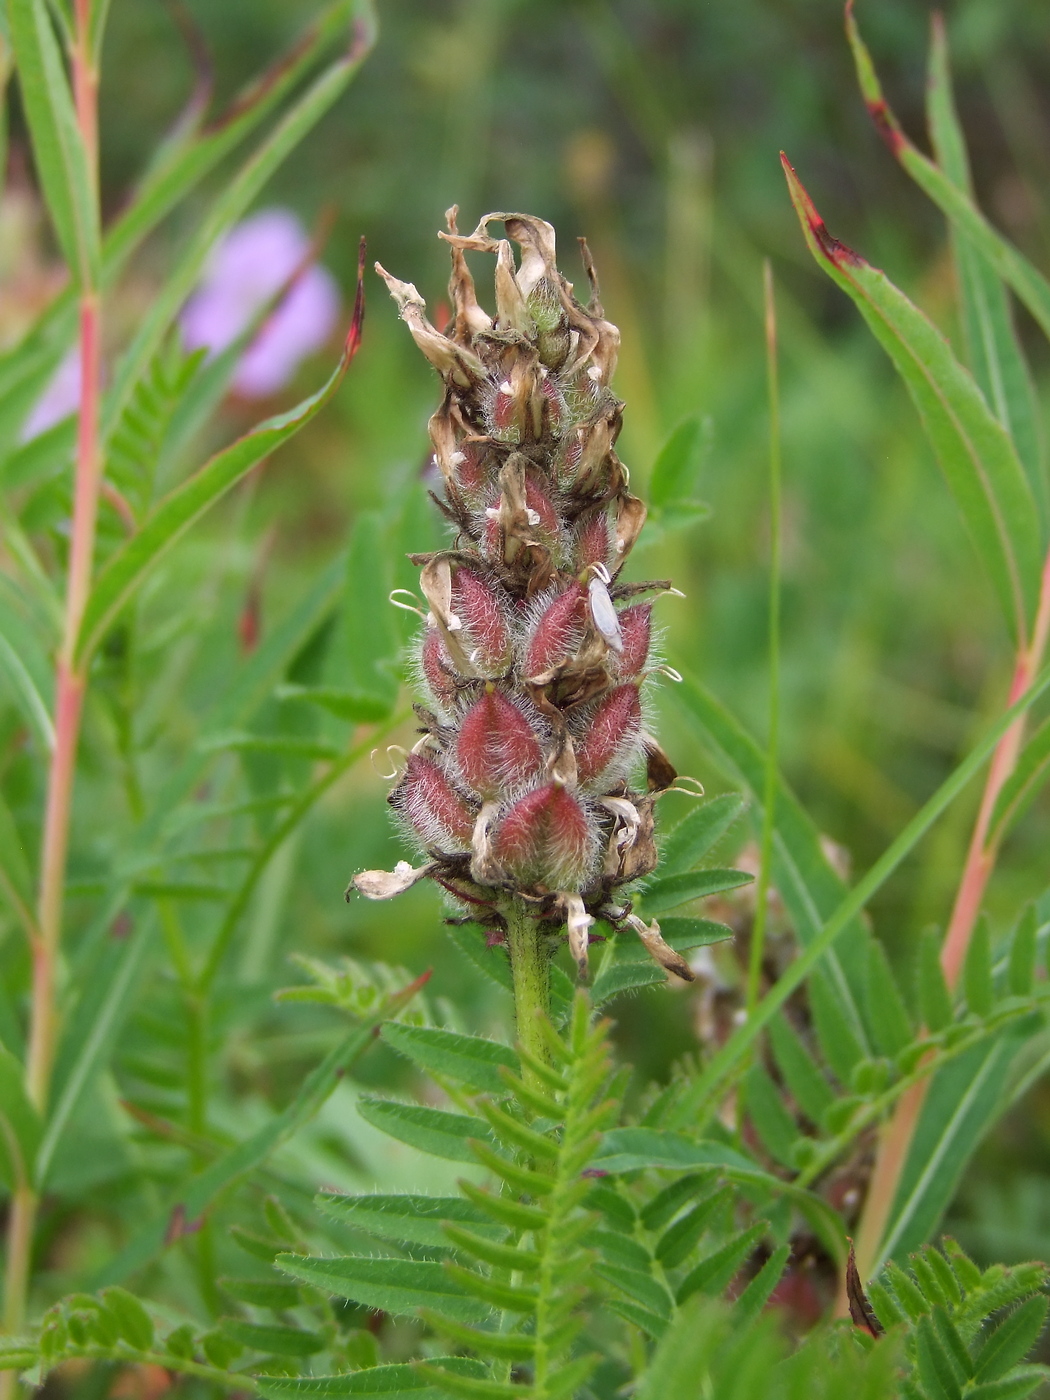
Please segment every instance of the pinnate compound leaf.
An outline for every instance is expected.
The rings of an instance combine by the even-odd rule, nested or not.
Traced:
[[[35,164],[62,251],[73,278],[83,287],[97,286],[99,267],[99,235],[97,202],[86,151],[79,132],[70,88],[46,0],[9,0],[8,13],[23,105],[31,135]]]
[[[19,1060],[4,1047],[0,1045],[0,1180],[11,1190],[33,1183],[36,1159],[41,1133],[41,1124],[37,1112],[27,1097],[24,1084],[25,1072]]]
[[[401,1316],[412,1316],[418,1308],[425,1307],[445,1313],[459,1322],[476,1323],[485,1321],[491,1313],[490,1305],[469,1293],[443,1265],[435,1261],[391,1258],[351,1257],[327,1259],[282,1253],[277,1259],[277,1266],[298,1280],[329,1293],[369,1307]]]
[[[754,877],[747,872],[729,869],[710,869],[653,879],[642,896],[643,917],[650,918],[694,900],[743,886],[753,882]]]
[[[970,373],[957,362],[947,341],[922,312],[878,269],[831,236],[790,164],[782,158],[789,188],[807,244],[819,266],[851,297],[906,384],[980,556],[990,576],[1016,642],[1026,641],[1034,614],[1042,553],[1034,499],[1013,443],[988,406]]]
[[[382,1038],[395,1049],[406,1056],[423,1069],[469,1085],[484,1092],[503,1093],[506,1087],[499,1073],[500,1066],[518,1072],[518,1059],[511,1049],[495,1041],[436,1028],[411,1026],[389,1021],[383,1028]]]
[[[472,1140],[491,1144],[493,1140],[487,1124],[483,1120],[419,1105],[362,1096],[357,1105],[358,1111],[364,1120],[388,1135],[423,1152],[446,1160],[474,1162],[477,1158],[469,1145]]]
[[[680,1305],[694,1293],[703,1292],[712,1295],[719,1294],[729,1283],[767,1232],[769,1226],[764,1222],[759,1222],[702,1260],[683,1280],[677,1291],[677,1301]]]
[[[78,637],[77,656],[81,666],[91,657],[119,611],[158,563],[196,521],[258,462],[265,458],[312,420],[333,396],[359,346],[363,302],[360,287],[354,317],[341,360],[324,386],[291,410],[264,421],[227,448],[216,454],[206,465],[162,499],[146,519],[138,533],[113,554],[99,574],[88,600]]]
[[[441,1400],[445,1392],[432,1384],[429,1378],[412,1364],[392,1364],[326,1377],[282,1378],[261,1376],[257,1378],[258,1391],[269,1400],[341,1400],[345,1397],[353,1397],[357,1400],[368,1400],[372,1397],[389,1397],[394,1400],[403,1395],[411,1396],[413,1400]],[[487,1373],[483,1364],[468,1358],[452,1357],[438,1357],[430,1359],[429,1366],[451,1373],[480,1378]]]

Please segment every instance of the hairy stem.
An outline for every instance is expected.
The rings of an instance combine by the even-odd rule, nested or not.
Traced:
[[[539,1026],[539,1017],[549,1014],[550,992],[550,951],[544,944],[536,924],[520,901],[513,901],[504,908],[514,988],[516,1025],[519,1044],[536,1059],[545,1060],[549,1058]],[[524,1076],[531,1079],[529,1070],[525,1065]]]
[[[1015,768],[1023,742],[1026,714],[1020,715],[1003,735],[993,755],[941,954],[941,962],[949,987],[954,989],[960,975],[989,878],[995,867],[1002,835],[992,828],[992,819],[1000,792]],[[883,1263],[881,1248],[899,1183],[930,1082],[926,1077],[902,1096],[881,1135],[876,1162],[858,1229],[856,1250],[858,1268],[862,1278],[869,1278]],[[1043,567],[1039,604],[1031,640],[1019,648],[1007,706],[1011,706],[1028,690],[1040,668],[1050,632],[1050,552]]]
[[[76,759],[86,679],[74,665],[77,636],[90,588],[101,472],[99,413],[101,346],[101,306],[96,286],[81,284],[79,342],[81,380],[72,523],[62,643],[56,665],[55,704],[55,742],[48,779],[38,892],[38,925],[32,946],[32,983],[26,1079],[27,1095],[41,1115],[46,1109],[54,1057],[57,1025],[55,988],[62,933],[63,900]],[[15,1191],[8,1220],[4,1318],[6,1330],[17,1332],[24,1325],[38,1193],[31,1181]],[[72,76],[78,129],[93,183],[97,186],[97,109],[98,75],[91,47],[92,0],[76,0]],[[16,1374],[9,1371],[0,1376],[0,1400],[14,1393]]]

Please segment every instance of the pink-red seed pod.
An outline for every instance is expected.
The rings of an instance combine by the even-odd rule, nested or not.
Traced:
[[[434,627],[427,627],[423,634],[420,651],[420,664],[425,679],[435,699],[446,704],[454,702],[459,692],[456,682],[456,672],[440,632]]]
[[[648,659],[651,641],[651,626],[652,604],[634,604],[618,612],[622,642],[622,650],[619,656],[617,666],[620,675],[626,678],[636,677],[642,673]]]
[[[537,623],[527,649],[524,664],[525,677],[535,677],[547,673],[571,655],[579,643],[587,611],[587,593],[581,584],[574,583],[548,606]]]
[[[438,764],[428,757],[410,753],[404,777],[392,797],[395,806],[412,825],[426,844],[444,836],[445,843],[465,849],[469,847],[476,815],[464,797],[455,790]]]
[[[612,546],[608,516],[603,510],[589,514],[580,527],[577,538],[576,566],[580,572],[596,564],[608,565]]]
[[[601,779],[612,764],[635,744],[641,728],[642,717],[638,688],[629,682],[609,692],[599,700],[587,720],[585,733],[575,744],[578,778],[580,784],[587,784]]]
[[[563,785],[551,782],[527,794],[512,805],[499,825],[493,840],[493,856],[508,873],[527,883],[539,883],[551,889],[573,888],[585,873],[591,860],[593,845],[588,818],[576,798]]]
[[[540,743],[525,717],[514,703],[493,686],[488,688],[463,717],[456,740],[456,757],[462,777],[477,794],[487,800],[500,797],[534,776],[539,770],[542,759]]]
[[[559,525],[558,516],[553,504],[531,474],[526,477],[525,495],[527,508],[539,517],[535,528],[549,537],[557,536]]]
[[[487,484],[487,477],[484,467],[483,454],[477,445],[472,443],[463,443],[455,455],[457,459],[454,463],[455,479],[457,485],[465,497],[471,502],[484,491]]]
[[[506,669],[510,659],[510,637],[505,618],[492,588],[470,569],[460,568],[455,573],[452,584],[452,606],[465,631],[467,648],[482,673],[497,674]]]

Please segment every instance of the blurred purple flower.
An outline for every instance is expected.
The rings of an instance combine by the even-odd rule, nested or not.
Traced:
[[[80,386],[81,372],[79,346],[74,346],[59,364],[41,395],[23,424],[19,436],[21,442],[25,443],[40,435],[78,410],[80,401]]]
[[[315,264],[307,266],[311,242],[301,222],[291,211],[275,208],[259,211],[235,227],[213,250],[198,288],[184,308],[180,319],[186,350],[204,347],[213,355],[227,348],[245,331],[264,306],[293,278],[288,291],[264,321],[240,362],[232,382],[233,390],[245,398],[262,398],[274,393],[290,380],[302,359],[325,344],[339,316],[340,298],[337,284],[328,270]]]

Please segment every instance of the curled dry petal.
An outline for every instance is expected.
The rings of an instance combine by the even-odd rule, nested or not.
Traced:
[[[407,861],[399,861],[392,872],[377,870],[361,872],[353,877],[353,886],[360,893],[371,900],[385,900],[402,893],[433,872],[435,868],[433,861],[414,869]]]
[[[661,934],[659,925],[654,919],[648,927],[639,917],[632,914],[627,916],[626,921],[635,931],[649,953],[658,964],[672,972],[683,980],[691,982],[695,979],[694,974],[685,959],[665,942]]]
[[[377,262],[374,269],[383,279],[417,345],[433,366],[444,376],[465,388],[486,375],[484,364],[473,352],[452,342],[434,328],[425,316],[426,303],[413,284],[401,281],[390,274]]]
[[[577,966],[579,978],[585,980],[588,974],[588,955],[589,931],[594,921],[586,911],[583,901],[578,894],[564,894],[560,897],[565,916],[570,952]]]

